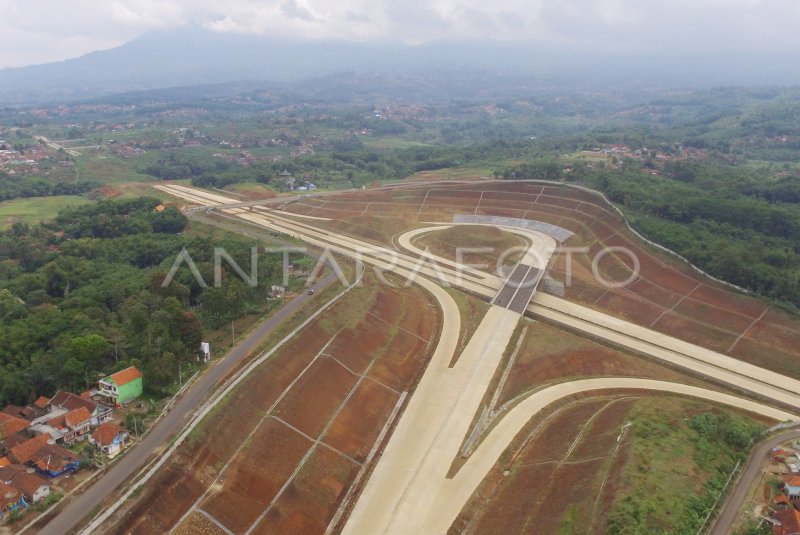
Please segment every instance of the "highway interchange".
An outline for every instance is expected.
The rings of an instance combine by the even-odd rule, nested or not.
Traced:
[[[479,484],[529,419],[553,403],[578,393],[608,390],[646,390],[690,396],[736,407],[779,421],[796,420],[797,416],[784,408],[800,406],[800,382],[551,295],[535,291],[567,231],[534,224],[537,229],[502,226],[503,230],[524,236],[530,245],[509,274],[487,273],[420,250],[414,243],[415,237],[449,227],[441,224],[411,230],[395,238],[402,251],[377,245],[321,228],[322,218],[294,214],[251,203],[242,204],[220,195],[178,185],[162,185],[157,188],[191,203],[303,241],[373,266],[378,273],[390,272],[421,286],[435,298],[444,319],[433,356],[344,526],[344,533],[445,533]],[[540,385],[496,420],[457,473],[448,477],[452,460],[456,458],[519,320],[525,313],[634,351],[753,396],[757,401],[709,389],[662,381],[616,377],[608,377]],[[202,377],[203,388],[194,388],[168,416],[170,425],[147,437],[149,446],[140,445],[94,485],[70,503],[44,527],[43,533],[66,533],[123,481],[115,473],[133,474],[174,433],[216,381],[222,367],[219,372]],[[490,308],[453,365],[462,322],[457,304],[443,286],[455,287],[488,300]],[[242,350],[237,358],[226,360],[225,370],[241,358]]]
[[[452,479],[446,476],[522,314],[527,313],[616,344],[717,381],[783,407],[798,407],[800,382],[695,345],[534,290],[559,245],[553,237],[540,232],[517,228],[503,228],[525,236],[531,244],[523,259],[506,278],[464,267],[421,250],[411,242],[415,236],[447,227],[442,225],[409,231],[396,239],[405,253],[329,231],[303,221],[306,217],[256,206],[235,206],[233,199],[184,186],[166,185],[158,187],[167,193],[290,236],[410,279],[432,294],[441,307],[444,320],[435,352],[429,365],[344,527],[344,533],[445,533],[463,505],[509,443],[530,418],[555,401],[582,392],[601,390],[641,389],[675,393],[727,404],[781,421],[797,419],[795,414],[752,400],[707,389],[661,381],[627,378],[597,378],[544,386],[516,404],[483,439],[474,453]],[[456,350],[460,326],[458,307],[441,285],[455,286],[491,301],[491,307],[453,366],[449,366]],[[520,288],[516,281],[530,282]]]

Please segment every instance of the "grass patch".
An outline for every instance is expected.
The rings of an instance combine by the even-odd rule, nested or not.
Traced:
[[[431,145],[423,142],[409,140],[398,137],[389,137],[369,138],[364,139],[363,144],[367,147],[381,149],[400,149],[418,147],[426,147]]]
[[[88,199],[80,196],[51,196],[47,197],[37,197],[17,199],[8,201],[0,202],[0,231],[10,228],[14,223],[21,222],[33,225],[44,220],[53,219],[61,209],[82,205],[92,202]]]
[[[566,155],[566,159],[577,160],[582,160],[592,162],[604,162],[611,161],[611,156],[606,153],[595,151],[580,151],[567,156]]]
[[[332,335],[343,329],[348,329],[353,328],[364,321],[365,316],[374,303],[377,289],[377,284],[373,275],[368,271],[363,278],[362,286],[358,288],[354,288],[348,296],[348,300],[353,299],[359,302],[362,306],[354,307],[341,304],[335,307],[335,314],[329,315],[325,315],[318,320],[318,324],[327,334]],[[341,287],[337,284],[333,284],[337,291],[341,291]]]
[[[702,525],[709,510],[714,504],[737,461],[745,458],[750,444],[765,428],[752,419],[734,413],[718,411],[706,412],[702,403],[661,396],[638,401],[630,413],[631,439],[628,460],[623,470],[622,483],[608,517],[605,533],[612,535],[641,534],[694,534]]]
[[[82,180],[94,180],[104,184],[119,184],[134,181],[146,181],[154,179],[137,171],[137,163],[132,159],[123,159],[107,153],[101,155],[95,154],[84,154],[76,159],[76,166],[77,176]]]
[[[278,196],[277,192],[276,192],[265,185],[260,183],[250,182],[243,183],[239,183],[231,184],[222,188],[234,196],[242,196],[251,199],[272,198]]]

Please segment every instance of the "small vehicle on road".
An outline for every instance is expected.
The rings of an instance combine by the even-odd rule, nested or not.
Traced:
[[[316,292],[315,291],[312,287],[312,289],[309,289],[307,293],[309,294],[307,295],[312,295]]]

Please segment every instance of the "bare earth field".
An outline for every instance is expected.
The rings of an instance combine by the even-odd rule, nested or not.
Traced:
[[[414,240],[416,246],[424,250],[428,250],[434,255],[474,266],[486,266],[475,268],[488,272],[496,272],[499,262],[506,266],[516,264],[522,257],[524,248],[528,246],[527,240],[517,235],[492,227],[473,225],[459,225],[442,230],[424,234]],[[483,251],[477,251],[473,249],[486,249]],[[459,248],[461,251],[459,259]]]
[[[252,533],[322,532],[332,518],[403,392],[411,389],[426,365],[438,325],[437,309],[428,305],[430,299],[420,288],[394,289],[370,283],[363,289],[355,291],[295,337],[285,348],[254,371],[212,412],[146,490],[111,523],[114,533],[161,533],[180,524],[177,533],[217,533],[221,526],[238,535],[252,529]]]
[[[498,399],[498,407],[524,393],[544,385],[569,379],[606,376],[647,378],[679,382],[690,384],[694,381],[690,377],[647,360],[599,344],[587,339],[540,322],[530,322],[520,346],[517,356]],[[702,384],[698,379],[697,384]]]
[[[591,513],[602,479],[600,468],[608,464],[622,420],[631,402],[627,399],[616,401],[609,398],[590,398],[569,403],[540,422],[526,428],[516,441],[521,449],[509,458],[509,464],[495,469],[488,475],[451,529],[451,533],[501,534],[506,533],[556,533],[564,515],[574,506],[582,510],[581,525],[586,527],[591,521]],[[595,437],[587,428],[587,423],[593,418],[602,418],[607,432]],[[508,475],[502,475],[508,469]]]

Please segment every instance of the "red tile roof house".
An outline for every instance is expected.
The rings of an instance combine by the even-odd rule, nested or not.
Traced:
[[[94,444],[104,453],[112,458],[118,454],[124,448],[129,436],[127,430],[114,424],[106,422],[100,425],[93,433],[89,441]]]
[[[107,403],[114,406],[122,406],[127,404],[141,395],[143,390],[143,377],[141,372],[136,368],[131,366],[103,379],[98,382],[98,395]]]
[[[67,412],[66,409],[57,409],[33,421],[30,426],[29,431],[36,435],[43,434],[47,434],[55,441],[66,445],[70,445],[80,440],[90,431],[92,416],[90,412],[84,407],[81,407]]]
[[[29,439],[11,448],[9,452],[9,457],[12,462],[19,464],[26,464],[30,461],[37,451],[46,445],[52,439],[47,435],[40,435]]]
[[[49,478],[54,478],[68,472],[73,472],[80,469],[79,459],[67,449],[54,443],[49,435],[45,434],[33,438],[11,449],[10,454],[10,459],[18,464],[34,467],[38,473]]]
[[[56,478],[66,473],[77,472],[80,468],[80,459],[69,450],[61,446],[53,444],[47,444],[34,455],[29,464],[33,466],[40,475],[49,478]]]
[[[44,499],[51,494],[51,489],[49,481],[32,472],[32,470],[20,465],[12,465],[4,468],[0,468],[0,481],[1,481],[13,487],[22,493],[28,503],[36,503]]]
[[[0,441],[4,440],[29,427],[30,426],[30,422],[21,418],[10,416],[4,413],[0,413]]]
[[[64,421],[69,434],[72,438],[73,442],[80,439],[89,432],[92,418],[92,414],[83,406],[64,415]],[[65,440],[66,445],[72,443]]]
[[[4,518],[6,514],[20,508],[27,508],[27,503],[21,492],[10,486],[0,481],[0,520]]]
[[[800,512],[793,508],[777,511],[773,516],[781,525],[774,525],[772,529],[773,535],[800,535]]]
[[[34,436],[27,431],[22,431],[18,433],[1,441],[0,442],[0,450],[7,452],[12,448],[26,441]]]
[[[46,413],[44,409],[35,405],[30,405],[23,407],[12,405],[7,405],[1,412],[6,414],[27,420],[32,420]]]
[[[50,400],[48,404],[48,410],[51,412],[61,409],[65,409],[68,411],[76,410],[82,407],[86,408],[91,415],[90,426],[96,426],[111,419],[113,414],[113,408],[90,399],[85,398],[69,392],[59,391]]]
[[[4,406],[0,414],[3,414],[20,418],[23,418],[22,413],[24,407],[19,406],[11,404]]]

